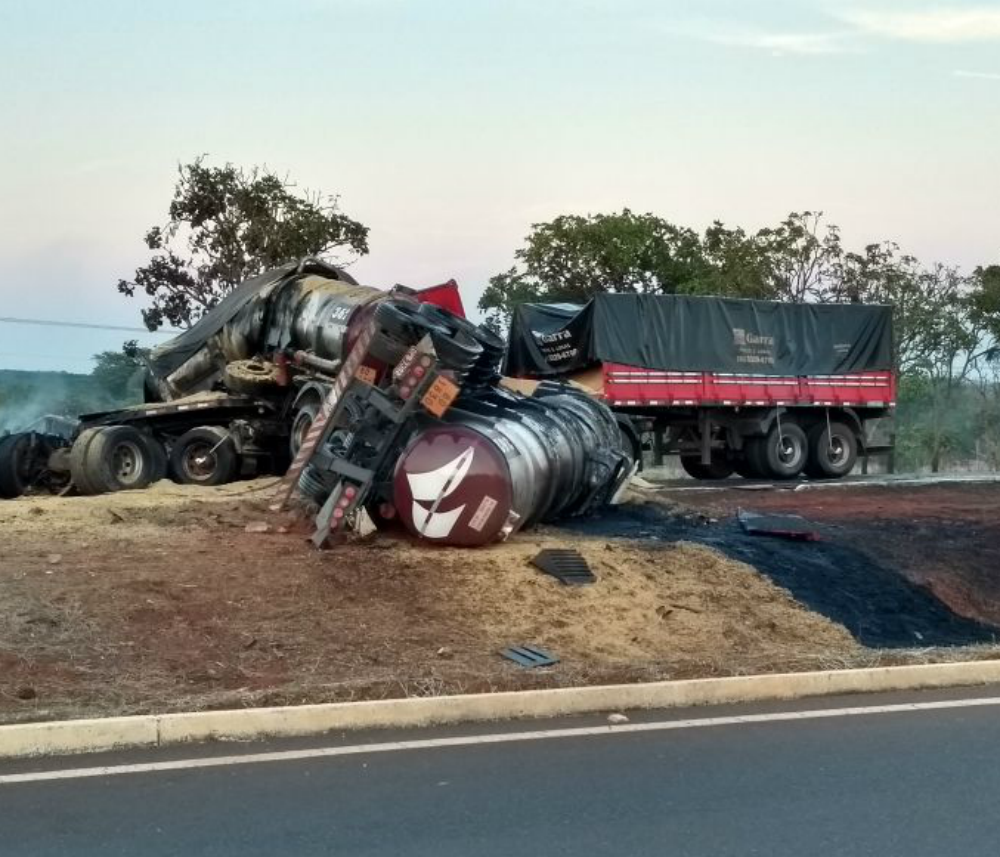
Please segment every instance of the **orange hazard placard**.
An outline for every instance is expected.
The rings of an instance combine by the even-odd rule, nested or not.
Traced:
[[[377,370],[371,367],[364,365],[358,367],[355,373],[355,378],[367,384],[374,385],[377,378]]]
[[[447,411],[459,393],[459,387],[449,379],[443,376],[439,376],[433,382],[420,401],[428,412],[439,418]]]

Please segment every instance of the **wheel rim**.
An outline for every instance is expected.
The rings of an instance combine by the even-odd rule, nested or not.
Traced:
[[[794,439],[787,435],[783,435],[778,440],[776,453],[779,463],[784,467],[791,468],[797,466],[802,458],[802,450],[800,444],[796,443]]]
[[[834,436],[831,440],[827,453],[829,462],[832,466],[837,467],[843,466],[846,462],[849,454],[847,445],[841,437]]]
[[[123,441],[116,446],[112,455],[112,470],[119,484],[127,486],[137,483],[141,477],[143,454],[136,443],[128,441]]]
[[[192,481],[205,481],[213,476],[218,466],[218,460],[212,446],[207,443],[191,443],[185,451],[182,464],[186,477]]]

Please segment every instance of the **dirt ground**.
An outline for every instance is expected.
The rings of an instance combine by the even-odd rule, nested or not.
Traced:
[[[683,497],[648,491],[619,511],[564,528],[544,527],[487,550],[434,549],[388,533],[319,553],[297,532],[277,532],[289,522],[267,511],[272,483],[258,482],[208,489],[161,484],[148,491],[84,498],[34,497],[0,503],[0,722],[75,716],[328,701],[817,668],[991,655],[992,629],[951,615],[930,593],[890,570],[911,603],[893,589],[882,609],[916,610],[926,637],[907,626],[891,652],[869,640],[845,616],[798,593],[795,576],[777,574],[754,552],[760,543],[732,534],[732,521],[711,518],[751,504],[745,491]],[[587,558],[599,581],[590,587],[565,587],[531,567],[529,559],[544,547],[576,547]],[[536,643],[561,657],[554,668],[527,671],[499,657],[499,648]],[[795,495],[753,493],[753,505],[820,506],[825,499],[801,491]],[[892,534],[890,519],[859,513],[853,525]],[[956,496],[937,513],[964,521],[970,505]],[[996,551],[995,524],[986,515],[975,525]],[[779,555],[777,565],[797,570],[802,555]],[[252,522],[268,522],[268,532],[246,532]],[[981,644],[975,649],[934,648],[960,644]],[[929,511],[914,526],[932,527]],[[981,500],[996,506],[1000,491]],[[919,570],[907,569],[914,582],[922,582]]]

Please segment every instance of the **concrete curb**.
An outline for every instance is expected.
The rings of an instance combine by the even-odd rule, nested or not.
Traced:
[[[0,759],[174,745],[189,742],[317,735],[333,731],[422,726],[643,709],[653,709],[802,698],[835,694],[926,689],[1000,683],[1000,660],[737,677],[452,696],[170,714],[19,724],[0,726]]]

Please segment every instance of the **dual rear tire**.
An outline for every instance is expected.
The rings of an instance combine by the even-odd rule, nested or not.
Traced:
[[[240,463],[237,451],[227,432],[220,427],[208,426],[192,429],[182,435],[173,443],[169,459],[163,445],[158,439],[131,426],[104,426],[84,430],[76,439],[69,453],[71,480],[80,494],[91,495],[143,489],[169,475],[176,481],[184,484],[219,485],[231,481],[238,475]]]
[[[813,479],[836,479],[847,475],[854,469],[858,453],[858,437],[851,428],[841,422],[822,423],[815,425],[807,432],[795,422],[785,420],[779,428],[776,422],[765,436],[749,439],[745,447],[745,469],[752,477],[785,480],[794,479],[804,472]]]
[[[86,429],[78,436],[71,449],[69,458],[72,480],[80,494],[91,495],[127,490],[143,489],[165,477],[167,472],[167,458],[163,446],[154,438],[129,425]]]
[[[848,475],[856,464],[858,453],[858,435],[848,425],[839,422],[819,423],[806,431],[793,420],[785,420],[780,425],[776,422],[764,436],[747,438],[742,456],[731,459],[720,457],[708,465],[703,465],[699,456],[681,456],[681,464],[689,475],[700,480],[722,480],[735,472],[745,478],[784,480],[795,479],[804,472],[812,479],[836,479]]]

